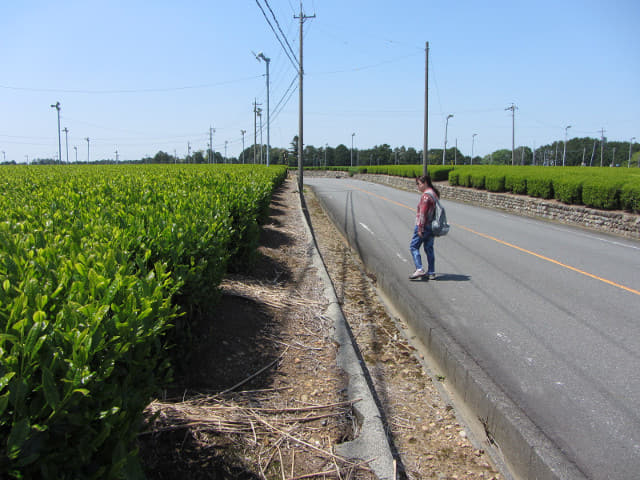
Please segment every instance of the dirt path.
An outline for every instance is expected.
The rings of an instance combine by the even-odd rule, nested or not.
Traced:
[[[364,463],[351,462],[334,454],[333,446],[351,438],[358,427],[349,402],[344,401],[344,376],[336,366],[331,320],[322,315],[328,304],[322,293],[323,287],[311,262],[311,243],[304,226],[295,177],[290,177],[273,198],[270,221],[263,229],[258,266],[247,274],[229,276],[223,284],[223,299],[220,307],[198,322],[190,366],[164,398],[151,404],[147,410],[148,425],[140,438],[141,454],[148,479],[189,478],[195,479],[244,478],[300,479],[305,478],[375,478]],[[441,396],[432,378],[424,371],[417,353],[404,338],[402,324],[389,316],[360,264],[309,192],[304,192],[315,236],[341,306],[375,387],[398,467],[397,478],[420,479],[496,479],[503,478],[491,465],[487,454],[473,447],[450,405]]]

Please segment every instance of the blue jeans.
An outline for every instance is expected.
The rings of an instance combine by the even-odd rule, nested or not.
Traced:
[[[428,227],[423,233],[422,239],[418,234],[417,225],[414,229],[414,233],[410,245],[410,249],[416,269],[422,269],[422,261],[420,253],[420,249],[421,245],[424,245],[424,249],[427,257],[428,265],[427,274],[435,273],[435,266],[434,241],[434,237],[431,233],[431,231]]]

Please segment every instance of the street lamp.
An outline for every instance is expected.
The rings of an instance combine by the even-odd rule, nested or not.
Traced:
[[[472,136],[472,148],[471,161],[471,165],[473,165],[474,151],[474,142],[475,138],[477,135],[475,132]]]
[[[57,111],[58,127],[59,147],[59,163],[61,163],[61,141],[60,120],[60,115],[61,105],[59,101],[55,103],[57,104],[53,104],[52,103],[51,108],[55,108]]]
[[[454,115],[453,114],[449,114],[446,118],[445,130],[445,134],[444,145],[443,154],[442,165],[445,165],[445,160],[447,143],[447,139],[448,123],[449,119],[454,117]]]
[[[63,130],[65,133],[66,154],[66,161],[67,165],[69,163],[68,152],[68,131],[69,131],[67,127],[66,126],[64,130]]]
[[[242,154],[242,162],[244,165],[244,160],[245,142],[245,136],[246,130],[241,130],[242,140],[243,147]]]
[[[269,66],[271,59],[267,57],[261,52],[256,55],[257,60],[263,60],[266,64],[266,77],[267,99],[267,150],[266,163],[268,167],[270,163],[270,118],[269,95]]]
[[[352,133],[352,139],[351,152],[350,157],[351,167],[353,167],[353,149],[354,139],[355,133]]]
[[[569,125],[565,127],[565,137],[563,155],[563,167],[565,166],[566,154],[567,135],[568,129],[571,128],[571,125]]]
[[[631,157],[632,155],[632,147],[633,143],[636,138],[637,137],[633,137],[630,139],[629,150],[629,155],[628,164],[628,168],[630,168]]]

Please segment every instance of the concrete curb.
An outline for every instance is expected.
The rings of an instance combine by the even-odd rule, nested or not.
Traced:
[[[304,194],[300,192],[300,208],[305,219],[305,228],[312,241],[310,247],[313,263],[325,287],[324,293],[329,300],[329,305],[324,315],[333,320],[334,326],[333,338],[338,344],[337,364],[345,371],[348,376],[347,399],[355,402],[354,407],[359,426],[359,430],[355,439],[336,446],[336,452],[343,457],[365,461],[370,461],[369,465],[380,480],[395,480],[395,472],[394,459],[382,419],[382,415],[376,403],[362,364],[356,350],[352,336],[339,304],[334,288],[318,249],[315,237],[311,228],[304,200]]]

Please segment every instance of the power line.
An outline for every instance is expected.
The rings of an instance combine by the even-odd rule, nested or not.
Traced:
[[[153,93],[174,91],[210,88],[218,86],[246,81],[253,80],[263,75],[244,77],[244,78],[229,80],[208,84],[182,86],[161,88],[131,89],[111,90],[94,90],[72,89],[28,88],[30,87],[19,87],[7,85],[0,85],[0,89],[35,92],[56,93],[96,94],[111,94],[134,93]]]
[[[256,0],[256,3],[262,12],[265,19],[272,30],[278,41],[282,47],[285,53],[289,59],[292,63],[295,69],[298,70],[299,66],[297,59],[291,57],[291,55],[283,43],[278,34],[271,23],[266,13],[263,8],[260,4],[258,0]],[[286,36],[285,39],[286,42]]]
[[[282,30],[278,21],[276,17],[267,0],[264,0],[265,3],[272,15],[281,34],[284,39],[285,42],[289,48],[289,50],[294,58],[296,58],[295,53],[290,45],[286,36]]]

